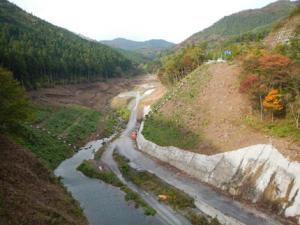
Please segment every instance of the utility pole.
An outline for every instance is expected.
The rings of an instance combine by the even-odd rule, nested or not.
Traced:
[[[263,120],[263,108],[262,97],[260,94],[260,115],[261,123]]]

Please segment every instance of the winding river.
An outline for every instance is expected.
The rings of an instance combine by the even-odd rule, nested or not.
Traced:
[[[75,169],[80,165],[83,160],[87,160],[93,158],[94,152],[101,147],[104,140],[97,140],[89,143],[71,158],[64,161],[60,165],[55,171],[55,175],[62,177],[62,181],[66,188],[71,192],[73,197],[80,203],[89,222],[89,224],[94,225],[137,225],[145,224],[150,225],[161,225],[163,224],[158,217],[148,217],[144,215],[143,211],[139,209],[135,209],[134,205],[127,203],[124,199],[124,193],[117,188],[95,179],[88,178]]]

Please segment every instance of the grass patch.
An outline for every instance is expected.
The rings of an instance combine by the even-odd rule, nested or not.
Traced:
[[[52,112],[49,116],[42,121],[42,126],[51,132],[57,134],[62,134],[65,130],[73,125],[75,125],[75,122],[80,120],[82,115],[87,111],[83,108],[75,106],[71,106],[69,107],[54,107],[51,112]]]
[[[90,134],[96,132],[98,123],[100,119],[101,116],[99,112],[93,111],[89,111],[85,113],[81,117],[79,122],[70,126],[70,127],[67,131],[67,135],[66,133],[69,142],[75,142],[78,140],[82,140],[86,139],[89,135]]]
[[[113,172],[109,171],[100,171],[92,165],[87,161],[85,160],[78,166],[77,170],[81,171],[83,174],[91,178],[99,179],[107,183],[117,187],[122,187],[123,185],[122,183]]]
[[[136,97],[131,96],[123,97],[118,97],[118,96],[114,98],[113,99],[111,102],[111,108],[115,110],[117,110],[121,108],[127,107],[131,100],[132,100]]]
[[[138,171],[129,166],[129,161],[123,156],[114,151],[113,155],[114,159],[118,164],[119,168],[122,173],[124,177],[143,189],[157,196],[160,195],[164,195],[168,197],[164,202],[180,213],[186,216],[190,222],[194,225],[219,225],[218,219],[213,219],[197,212],[196,207],[194,203],[194,199],[188,195],[163,181],[155,175],[146,171]]]
[[[100,137],[108,137],[112,135],[116,132],[116,126],[119,126],[119,123],[116,116],[112,113],[108,115],[107,115],[101,119],[100,120],[98,124],[98,128],[99,130],[99,126],[102,130],[103,131],[99,131],[100,135]]]
[[[53,170],[65,159],[70,157],[74,154],[74,150],[69,146],[61,141],[45,132],[40,129],[33,128],[27,125],[23,125],[18,128],[19,129],[10,135],[15,141],[31,151],[42,160],[49,169]]]
[[[155,210],[151,207],[135,192],[130,189],[126,186],[125,185],[121,187],[121,190],[125,192],[126,193],[125,198],[126,201],[131,201],[135,202],[135,206],[137,209],[140,205],[144,210],[144,214],[147,216],[154,216],[156,214],[156,210]]]
[[[192,224],[195,225],[220,225],[219,221],[215,218],[211,219],[212,218],[207,218],[206,216],[198,214],[198,213],[193,212],[189,212],[187,216]]]
[[[36,105],[35,107],[36,117],[32,126],[28,124],[24,124],[14,130],[10,131],[8,135],[14,139],[18,143],[30,150],[36,155],[44,161],[48,168],[53,170],[64,160],[72,156],[75,152],[74,146],[80,145],[84,141],[92,134],[96,132],[99,134],[99,138],[106,137],[112,135],[117,122],[116,117],[110,116],[104,116],[94,110],[79,106],[70,106],[66,107],[60,106],[52,106]]]
[[[147,117],[144,124],[143,134],[145,138],[161,146],[173,146],[188,150],[198,150],[203,140],[203,136],[202,129],[205,122],[203,118],[199,118],[199,112],[204,110],[198,106],[198,100],[202,87],[209,82],[212,76],[208,71],[208,67],[204,65],[198,68],[188,75],[166,93],[164,97],[157,101],[152,107],[152,112]],[[164,104],[168,104],[167,109],[164,108]],[[191,123],[191,121],[195,121],[195,123]]]
[[[97,161],[101,160],[101,158],[107,146],[106,143],[103,143],[101,148],[97,151],[96,152],[94,155],[94,160]]]
[[[130,117],[130,113],[131,113],[129,109],[127,107],[123,107],[119,109],[116,111],[116,112],[119,117],[126,122],[128,122]]]
[[[110,121],[110,118],[106,118],[98,112],[94,110],[87,108],[79,106],[72,105],[67,107],[41,106],[36,107],[37,117],[36,121],[34,123],[49,131],[53,134],[57,136],[63,137],[68,143],[72,143],[79,142],[86,139],[90,134],[96,132],[100,124],[106,126],[110,126],[111,122],[115,123],[115,121]]]
[[[255,129],[260,130],[272,136],[282,138],[288,137],[295,141],[300,141],[300,129],[297,129],[294,124],[292,120],[286,119],[279,119],[274,121],[273,123],[267,120],[261,121],[258,117],[249,115],[245,117],[244,122],[249,126]]]
[[[166,118],[161,114],[154,114],[146,118],[144,125],[143,134],[147,140],[149,140],[161,146],[174,146],[180,148],[189,150],[196,149],[198,146],[200,140],[200,136],[184,128],[172,121]]]
[[[135,192],[130,189],[120,181],[117,177],[113,172],[108,170],[100,171],[97,168],[87,161],[83,161],[79,166],[77,169],[87,176],[93,178],[99,179],[106,183],[107,183],[116,187],[119,187],[124,193],[125,191],[125,200],[127,201],[131,201],[135,203],[135,207],[137,208],[141,206],[144,210],[144,214],[147,216],[154,216],[157,212],[151,207]]]
[[[170,185],[166,183],[156,176],[146,171],[138,171],[132,168],[128,164],[128,160],[124,157],[119,154],[114,150],[114,159],[118,164],[120,170],[125,177],[132,182],[143,189],[156,195],[157,196],[162,194],[168,196],[166,203],[175,209],[195,208],[194,199],[189,196],[183,192]]]

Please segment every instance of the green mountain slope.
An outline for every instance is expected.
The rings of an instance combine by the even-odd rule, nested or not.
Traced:
[[[266,28],[272,26],[273,23],[288,15],[291,10],[300,2],[298,1],[294,2],[287,0],[281,0],[270,4],[260,9],[254,9],[242,11],[225,17],[218,21],[210,27],[203,30],[193,35],[178,46],[181,47],[201,41],[209,41],[222,40],[230,36],[239,35],[246,32],[253,31],[253,30]]]
[[[88,80],[102,78],[107,78],[121,74],[130,70],[132,66],[131,61],[115,50],[109,47],[94,41],[90,41],[79,36],[62,28],[57,27],[32,15],[27,13],[15,5],[5,0],[0,0],[0,65],[1,65],[13,71],[17,79],[29,87],[34,87],[40,84],[52,84],[60,80],[77,82],[81,80]]]
[[[141,53],[134,51],[125,50],[120,48],[116,48],[116,50],[120,52],[122,54],[128,59],[135,65],[138,65],[147,63],[151,61],[152,59],[151,57],[147,56],[142,53]]]
[[[113,40],[109,40],[101,41],[101,43],[105,44],[112,47],[121,49],[129,51],[133,51],[141,54],[149,58],[153,58],[157,55],[162,51],[170,48],[176,45],[172,43],[164,40],[158,39],[154,39],[142,42],[129,40],[127,39],[121,38],[117,38]]]

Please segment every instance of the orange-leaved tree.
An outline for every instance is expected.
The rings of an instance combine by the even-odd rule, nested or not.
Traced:
[[[272,122],[274,119],[274,112],[276,111],[280,111],[284,109],[284,106],[281,100],[281,96],[279,90],[277,89],[273,89],[269,91],[268,95],[264,98],[263,103],[264,108],[265,108],[271,111],[272,113]]]

